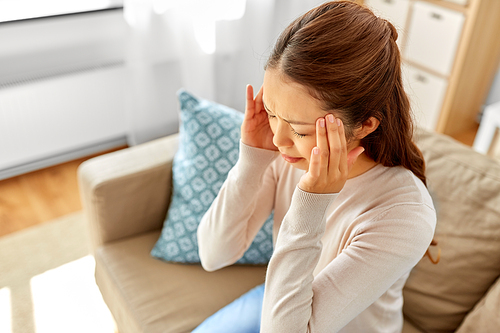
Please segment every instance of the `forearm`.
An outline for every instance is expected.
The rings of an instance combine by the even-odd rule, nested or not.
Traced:
[[[241,144],[239,160],[228,176],[218,195],[204,216],[198,228],[198,240],[201,263],[206,270],[212,271],[231,264],[235,262],[243,255],[264,222],[270,214],[273,206],[274,190],[275,185],[269,167],[270,163],[277,157],[275,152],[252,148]]]
[[[262,320],[261,332],[308,332],[308,324],[312,314],[313,282],[313,272],[320,257],[322,246],[321,241],[325,228],[325,216],[327,208],[337,195],[333,194],[316,194],[308,193],[296,188],[290,208],[282,223],[274,252],[267,271]]]

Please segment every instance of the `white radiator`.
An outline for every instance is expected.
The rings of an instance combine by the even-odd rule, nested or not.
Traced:
[[[126,144],[127,125],[123,99],[124,95],[126,70],[123,62],[112,62],[90,67],[66,68],[8,82],[0,82],[0,180],[20,174]]]

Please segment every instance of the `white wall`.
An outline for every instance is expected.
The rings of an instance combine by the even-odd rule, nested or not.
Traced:
[[[123,10],[113,10],[91,13],[4,23],[0,23],[0,60],[0,82],[4,83],[19,77],[34,75],[38,73],[57,68],[74,66],[93,65],[98,63],[122,60],[125,46],[127,26],[123,18]]]
[[[125,144],[128,131],[123,97],[127,73],[124,60],[124,54],[127,31],[122,9],[85,14],[73,15],[0,24],[0,104],[0,179],[41,168]]]

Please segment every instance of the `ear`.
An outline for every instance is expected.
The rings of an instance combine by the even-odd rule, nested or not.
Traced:
[[[367,136],[376,130],[380,124],[380,121],[374,117],[370,117],[370,118],[363,122],[360,128],[356,129],[356,131],[355,135],[356,139],[360,140]]]

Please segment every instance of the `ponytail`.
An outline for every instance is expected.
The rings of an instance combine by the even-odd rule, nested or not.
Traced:
[[[376,114],[380,116],[380,125],[377,130],[361,140],[361,144],[365,149],[367,155],[377,162],[390,167],[400,165],[411,171],[426,185],[425,166],[425,162],[422,153],[413,141],[414,128],[409,99],[403,88],[399,52],[395,39],[391,38],[389,47],[392,48],[391,55],[395,64],[394,80],[393,90],[387,99],[382,112]],[[391,32],[396,30],[391,23],[387,22],[391,28]]]

